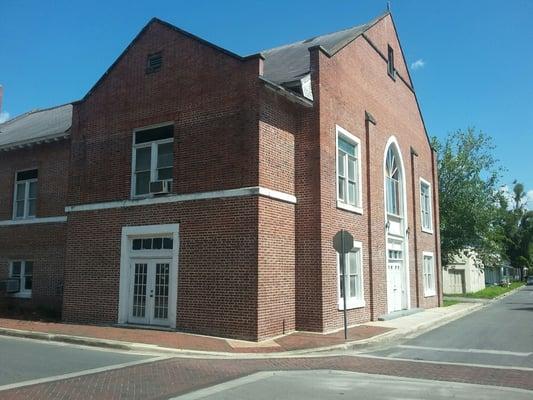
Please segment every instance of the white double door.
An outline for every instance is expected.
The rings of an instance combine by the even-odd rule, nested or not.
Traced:
[[[169,313],[169,292],[171,259],[131,259],[130,272],[129,308],[128,323],[164,326],[170,326]]]

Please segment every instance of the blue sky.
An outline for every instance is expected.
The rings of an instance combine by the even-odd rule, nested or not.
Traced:
[[[81,98],[152,16],[156,16],[241,55],[363,23],[384,11],[387,2],[374,0],[330,1],[295,0],[245,1],[173,1],[169,0],[135,1],[40,1],[2,0],[0,7],[0,83],[4,88],[3,112],[14,116],[31,109],[48,107]],[[448,132],[473,126],[493,136],[497,147],[497,155],[507,170],[503,182],[509,184],[515,179],[522,181],[528,189],[533,189],[533,25],[533,0],[427,0],[392,0],[392,10],[407,59],[425,120],[430,135],[444,137]]]

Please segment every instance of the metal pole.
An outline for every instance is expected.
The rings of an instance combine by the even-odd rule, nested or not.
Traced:
[[[346,341],[348,337],[347,328],[347,303],[346,280],[346,264],[345,260],[346,256],[344,245],[345,246],[344,238],[345,232],[343,229],[341,232],[342,238],[342,246],[341,261],[341,265],[343,273],[342,288],[343,286],[343,305],[344,327],[344,337]]]

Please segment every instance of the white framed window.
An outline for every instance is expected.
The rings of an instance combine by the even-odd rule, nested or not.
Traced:
[[[174,138],[173,125],[168,123],[159,125],[135,130],[133,137],[132,166],[132,197],[144,197],[150,194],[150,183],[158,181],[172,181],[173,175],[173,145]]]
[[[15,178],[13,214],[13,218],[16,219],[33,218],[36,214],[37,185],[38,171],[36,168],[31,170],[26,170],[17,172]]]
[[[337,253],[337,265],[338,287],[338,307],[340,310],[344,309],[344,295],[342,282],[344,278],[347,295],[346,301],[347,305],[347,309],[365,307],[363,284],[362,249],[362,242],[354,242],[354,247],[350,252],[345,255],[345,264],[346,274],[344,277],[341,265],[341,258],[339,253]]]
[[[336,181],[337,193],[337,207],[362,214],[362,192],[361,169],[361,164],[360,160],[361,148],[360,140],[349,132],[337,125],[336,128],[336,148],[337,152],[336,159],[337,164],[336,171],[337,183]]]
[[[390,145],[386,157],[385,169],[386,183],[386,208],[388,214],[400,217],[402,212],[401,196],[402,180],[401,172],[397,154],[394,146]]]
[[[423,252],[423,273],[424,295],[425,297],[434,296],[436,295],[435,282],[435,269],[434,256],[432,252]]]
[[[432,217],[431,194],[431,184],[427,181],[420,177],[420,187],[421,221],[422,231],[429,233],[433,233],[432,226]]]
[[[11,261],[10,265],[9,274],[10,278],[19,280],[19,291],[12,296],[19,297],[31,297],[32,291],[33,261],[28,261],[17,260],[15,261]]]

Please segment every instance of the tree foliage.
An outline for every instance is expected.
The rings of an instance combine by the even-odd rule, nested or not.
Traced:
[[[501,224],[504,233],[503,248],[505,258],[509,261],[512,266],[519,268],[527,267],[530,271],[533,266],[533,258],[532,254],[533,244],[533,211],[527,210],[526,193],[523,184],[515,182],[511,199],[503,198],[501,202],[501,212],[503,216]]]
[[[494,265],[502,251],[502,229],[498,221],[502,219],[501,202],[502,195],[497,185],[502,171],[493,154],[494,147],[491,137],[470,127],[465,131],[458,131],[449,135],[444,141],[440,142],[437,138],[433,138],[433,146],[438,154],[440,222],[442,260],[444,265],[450,264],[456,256],[466,251],[473,251],[484,265]]]

